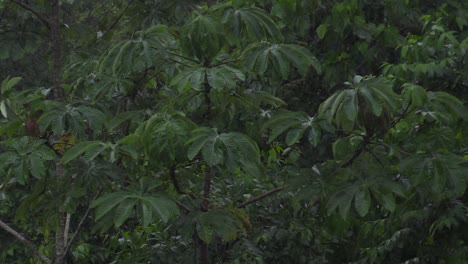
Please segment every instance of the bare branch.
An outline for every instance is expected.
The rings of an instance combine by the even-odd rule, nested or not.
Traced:
[[[103,34],[103,36],[105,35],[114,28],[123,16],[127,10],[134,1],[135,0],[131,0],[127,5],[122,12],[114,21],[111,25]]]
[[[176,201],[176,204],[187,212],[187,213],[191,212],[191,209],[186,205],[179,201]]]
[[[174,164],[170,169],[170,178],[173,185],[178,195],[179,194],[185,194],[185,192],[181,190],[181,189],[176,177],[176,167]]]
[[[85,213],[81,219],[75,231],[68,242],[66,240],[66,247],[64,251],[64,255],[66,255],[70,247],[77,235],[89,213],[91,209],[91,208],[89,205]],[[99,189],[96,193],[91,202],[97,199],[97,198],[101,192],[101,189]]]
[[[38,250],[31,242],[8,225],[2,221],[0,219],[0,227],[12,235],[22,243],[28,247],[41,261],[48,264],[52,264],[52,262],[48,257],[44,255],[40,252]]]
[[[64,238],[65,245],[66,244],[67,244],[69,233],[70,223],[71,219],[71,215],[72,214],[68,213],[66,215],[66,220],[63,234]]]
[[[353,163],[361,154],[365,148],[365,144],[361,143],[361,145],[359,147],[347,161],[341,165],[341,168],[345,168],[348,167],[353,164]]]
[[[32,13],[40,20],[44,23],[46,27],[50,29],[51,23],[50,19],[48,17],[34,9],[34,8],[23,2],[19,0],[9,0],[26,10]]]
[[[242,208],[246,206],[256,202],[262,199],[272,195],[283,190],[286,187],[284,186],[280,187],[279,187],[264,193],[260,195],[246,201],[238,205],[237,204],[237,208]]]

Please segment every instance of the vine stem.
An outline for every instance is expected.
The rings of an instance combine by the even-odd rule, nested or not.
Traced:
[[[0,220],[0,227],[12,235],[18,240],[29,248],[33,253],[35,255],[44,263],[48,264],[52,264],[52,261],[46,256],[40,252],[39,251],[33,244],[22,235],[12,228],[7,224],[4,222]]]
[[[283,186],[276,188],[266,192],[260,195],[246,201],[241,203],[242,204],[237,205],[237,208],[242,208],[248,205],[252,204],[265,198],[283,190],[285,187],[286,186]]]

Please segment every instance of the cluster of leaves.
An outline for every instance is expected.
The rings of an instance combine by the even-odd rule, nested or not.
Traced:
[[[50,100],[53,89],[45,73],[48,67],[30,64],[26,72],[7,71],[12,77],[3,76],[0,98],[0,220],[25,231],[44,255],[54,255],[54,236],[72,237],[67,259],[79,263],[123,263],[172,262],[229,263],[459,263],[468,258],[467,231],[468,116],[463,91],[467,86],[468,10],[465,1],[448,1],[440,5],[396,0],[375,1],[239,0],[200,3],[196,1],[84,1],[63,1],[63,75],[64,100]],[[0,69],[14,62],[18,67],[38,58],[34,53],[48,43],[49,34],[21,35],[25,42],[12,41],[10,28],[24,28],[37,18],[27,8],[0,1],[1,21],[0,42],[6,47],[0,55]],[[0,247],[0,263],[36,263],[31,253],[24,253],[18,243]],[[40,11],[50,8],[44,0],[32,6]],[[14,239],[6,235],[0,230],[0,239]],[[65,213],[69,220],[61,224]]]

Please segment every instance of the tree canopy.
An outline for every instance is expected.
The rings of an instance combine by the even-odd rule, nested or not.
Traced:
[[[440,1],[368,0],[203,0],[117,0],[113,1],[71,0],[4,0],[0,2],[0,248],[0,263],[308,263],[464,263],[468,257],[468,112],[466,106],[468,83],[468,1],[459,0]]]

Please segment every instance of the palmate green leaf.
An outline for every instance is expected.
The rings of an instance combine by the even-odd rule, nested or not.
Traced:
[[[290,65],[287,63],[283,63],[288,59],[283,56],[283,54],[277,49],[271,49],[270,51],[272,54],[271,59],[276,61],[273,63],[274,71],[280,74],[282,80],[286,80],[288,78],[290,70]]]
[[[80,105],[81,106],[76,107],[72,105],[66,105],[60,102],[56,102],[46,101],[46,109],[39,119],[38,121],[41,132],[43,133],[50,128],[54,134],[58,136],[62,135],[66,132],[72,133],[78,137],[85,135],[85,128],[88,127],[96,131],[100,130],[103,126],[106,118],[102,111],[92,107]]]
[[[209,166],[213,166],[223,164],[231,171],[235,171],[239,168],[248,173],[254,175],[260,175],[260,152],[258,147],[254,141],[244,134],[236,132],[218,134],[217,129],[203,127],[194,130],[191,139],[186,142],[190,145],[187,156],[192,159],[200,153],[202,154],[202,158]]]
[[[345,112],[347,120],[352,121],[353,121],[357,118],[358,110],[358,98],[356,94],[348,90],[348,92],[347,90],[348,96],[345,97],[343,101],[343,111]]]
[[[221,139],[226,149],[233,152],[237,151],[236,156],[239,157],[235,160],[238,162],[236,167],[240,167],[244,172],[253,176],[257,176],[261,175],[260,164],[260,151],[256,143],[250,138],[244,134],[235,132],[230,133],[221,135]],[[234,147],[227,142],[235,142],[235,147]],[[228,138],[228,140],[225,139]]]
[[[126,145],[122,143],[119,142],[118,147],[120,152],[124,155],[131,157],[131,158],[136,160],[138,157],[138,153],[136,149],[132,146],[130,145]]]
[[[396,208],[396,204],[395,197],[393,194],[384,192],[376,188],[375,188],[371,190],[371,191],[373,195],[376,199],[383,207],[384,208],[390,212],[394,212]]]
[[[223,23],[228,27],[230,35],[230,43],[240,45],[241,40],[246,37],[251,40],[258,41],[271,39],[281,41],[283,36],[279,28],[273,20],[264,10],[253,7],[245,7],[240,9],[228,8],[225,9],[223,17]]]
[[[19,184],[24,185],[26,184],[28,176],[27,166],[27,162],[26,157],[24,157],[16,160],[16,162],[14,165],[13,170],[15,174],[15,178]]]
[[[411,83],[404,83],[402,87],[403,89],[401,94],[404,101],[414,106],[414,107],[418,107],[423,105],[427,102],[428,98],[427,94],[424,88],[418,85],[415,85]]]
[[[0,113],[4,118],[8,118],[8,113],[6,107],[6,100],[2,100],[0,103]]]
[[[121,48],[128,42],[121,42],[117,44],[110,48],[106,55],[102,58],[98,68],[98,71],[102,73],[105,72],[112,72],[112,71],[115,59],[119,54],[121,50]]]
[[[290,44],[282,44],[281,49],[278,50],[283,53],[283,54],[298,70],[301,75],[306,75],[310,66],[312,66],[319,75],[322,72],[320,63],[307,48],[298,45]]]
[[[466,186],[466,175],[468,172],[468,162],[464,158],[452,153],[440,154],[442,153],[434,153],[432,154],[423,154],[415,155],[401,164],[401,170],[408,175],[414,180],[416,186],[425,186],[432,191],[433,199],[440,199],[444,197],[457,197],[465,192]]]
[[[241,56],[246,59],[245,66],[260,75],[264,74],[268,71],[273,75],[277,75],[285,79],[288,77],[290,65],[295,67],[303,76],[307,74],[310,66],[314,67],[317,73],[321,73],[321,67],[319,62],[308,49],[294,44],[272,44],[264,42],[251,44]]]
[[[0,90],[2,95],[4,96],[8,91],[19,83],[22,79],[21,77],[14,77],[10,79],[8,76],[7,78],[2,81],[1,88]]]
[[[266,124],[264,129],[271,129],[268,142],[269,143],[273,142],[279,136],[287,131],[288,129],[299,126],[304,123],[308,121],[307,117],[308,117],[306,113],[300,112],[295,112],[285,111],[274,114]]]
[[[113,211],[114,211],[114,218],[113,220],[115,227],[120,227],[130,216],[134,211],[134,208],[137,203],[137,199],[135,198],[127,197],[126,199],[121,201],[115,208]]]
[[[286,144],[289,146],[291,146],[299,142],[307,128],[309,128],[306,126],[298,126],[300,127],[296,127],[288,131],[288,132],[286,135]]]
[[[435,161],[434,164],[432,182],[431,186],[434,192],[439,193],[441,193],[445,188],[447,181],[447,177],[450,172],[448,170],[444,165],[439,162]]]
[[[325,100],[319,107],[319,115],[325,117],[328,121],[333,123],[347,131],[353,130],[356,125],[365,125],[359,124],[358,120],[365,120],[365,116],[369,114],[380,117],[384,111],[391,115],[396,112],[398,105],[398,96],[392,91],[392,83],[385,78],[363,77],[359,77],[359,81],[355,81],[356,85],[353,89],[348,89],[337,92]]]
[[[65,110],[63,109],[57,109],[55,110],[47,111],[40,117],[38,121],[41,133],[42,132],[43,133],[50,127],[53,133],[57,135],[61,135],[64,132],[65,128]]]
[[[397,109],[398,105],[398,99],[397,95],[393,91],[393,85],[391,81],[385,78],[381,77],[370,77],[366,77],[358,84],[356,88],[361,95],[361,90],[366,90],[367,88],[372,95],[372,98],[368,98],[368,100],[377,101],[388,111],[386,112],[393,113]]]
[[[171,200],[162,195],[144,194],[128,191],[121,191],[107,194],[93,202],[90,206],[92,208],[96,208],[96,213],[95,220],[97,221],[112,216],[112,220],[116,228],[121,225],[130,217],[137,207],[141,207],[143,225],[148,226],[153,220],[154,222],[156,216],[165,223],[173,216],[178,214],[179,210],[176,204]]]
[[[73,146],[73,147],[66,151],[62,158],[62,162],[65,164],[75,159],[84,153],[87,152],[92,149],[101,145],[101,141],[84,141],[86,142],[81,142]]]
[[[80,113],[83,118],[84,116],[87,123],[88,123],[90,128],[95,131],[100,130],[103,126],[106,120],[106,117],[103,112],[95,108],[86,106],[80,106],[75,110]]]
[[[160,25],[156,25],[146,30],[135,33],[136,39],[126,40],[115,45],[110,48],[101,59],[98,67],[98,71],[100,74],[121,75],[125,75],[136,71],[140,71],[153,66],[157,66],[158,60],[165,57],[165,50],[173,42],[173,38],[169,33],[166,26]]]
[[[200,239],[206,243],[208,244],[212,241],[214,233],[213,227],[210,226],[205,224],[197,224],[197,233]]]
[[[318,28],[317,26],[316,32],[319,38],[322,39],[324,38],[327,32],[328,28],[328,24],[321,24]]]
[[[369,87],[363,86],[365,87],[360,87],[359,92],[359,93],[364,99],[366,103],[366,104],[371,106],[372,112],[375,116],[381,116],[383,107],[381,103],[377,100],[376,99],[368,88]]]
[[[203,159],[206,161],[209,166],[214,166],[220,164],[224,161],[224,154],[222,148],[222,143],[218,140],[217,136],[216,138],[211,138],[205,142],[205,143],[201,151]]]
[[[265,104],[270,105],[274,107],[277,107],[287,105],[284,101],[279,98],[274,96],[270,93],[264,91],[254,90],[245,90],[243,94],[249,100],[255,105],[260,105]]]
[[[7,141],[2,142],[2,155],[0,155],[0,171],[5,174],[0,176],[12,176],[21,184],[25,184],[30,177],[31,176],[40,179],[46,175],[47,169],[46,170],[47,161],[55,160],[56,156],[53,150],[45,145],[45,140],[40,140],[27,137],[21,137],[17,138],[13,138]]]
[[[352,145],[349,137],[344,137],[346,138],[340,138],[335,141],[332,146],[332,150],[334,158],[337,160],[344,160],[350,157],[350,156],[354,151],[356,149]]]
[[[117,193],[113,193],[107,194],[100,198],[92,202],[90,206],[92,208],[96,208],[95,217],[96,221],[100,220],[103,216],[107,214],[113,209],[120,203],[126,199],[127,199],[127,193],[123,192],[115,192]]]
[[[468,111],[461,101],[455,97],[445,92],[429,92],[427,93],[429,101],[425,108],[433,112],[438,121],[444,121],[444,116],[446,117],[445,120],[447,122],[453,122],[460,119],[464,120],[468,120]]]
[[[316,147],[322,136],[320,125],[317,122],[315,117],[309,117],[306,113],[302,112],[291,112],[283,111],[285,112],[280,112],[273,115],[268,122],[266,122],[264,129],[271,129],[269,139],[269,143],[270,143],[279,137],[281,134],[286,133],[286,145],[290,146],[297,143],[298,143],[305,133],[309,130],[308,137],[308,141]]]
[[[129,111],[127,112],[123,112],[116,115],[106,122],[106,127],[108,131],[112,131],[123,124],[124,123],[128,121],[132,121],[138,120],[141,115],[141,112],[137,111]]]
[[[344,90],[337,93],[336,97],[331,106],[330,115],[328,121],[330,122],[336,117],[338,110],[342,110],[343,100],[344,102],[345,97],[351,95],[353,91],[351,90]]]
[[[148,201],[151,204],[153,212],[155,212],[161,220],[165,223],[167,223],[172,216],[179,214],[179,209],[175,203],[175,202],[161,195],[157,196],[145,196],[142,198],[144,201]]]
[[[236,88],[238,82],[245,81],[245,77],[243,73],[239,70],[226,65],[223,65],[207,69],[206,73],[208,82],[211,87],[216,90],[223,90],[225,89],[232,90]]]
[[[210,61],[218,54],[225,43],[225,36],[223,33],[223,27],[219,20],[209,15],[202,14],[198,14],[190,20],[188,22],[183,28],[182,37],[180,40],[181,45],[186,53],[193,57],[195,57],[201,61],[205,60]]]
[[[198,128],[193,131],[192,134],[193,135],[191,139],[187,141],[187,144],[190,144],[190,148],[188,150],[188,157],[190,160],[194,159],[196,155],[200,152],[207,142],[209,140],[213,138],[218,136],[217,130],[204,127],[200,128]]]
[[[314,147],[318,146],[319,143],[321,139],[322,133],[320,128],[316,125],[312,125],[308,135],[308,140]]]
[[[340,214],[343,219],[346,219],[349,213],[353,199],[357,191],[357,187],[355,186],[350,186],[332,195],[329,199],[326,206],[327,208],[328,214],[330,214],[337,210]]]
[[[142,222],[144,227],[146,227],[151,224],[151,223],[153,219],[153,209],[151,203],[148,201],[144,201],[141,203],[142,217]]]
[[[88,161],[94,160],[97,156],[101,154],[105,151],[108,150],[112,150],[113,147],[112,144],[100,142],[99,143],[91,146],[83,153],[83,158]],[[110,159],[111,162],[114,162],[115,160]]]
[[[179,73],[171,80],[170,85],[177,89],[179,92],[183,92],[189,89],[200,90],[205,89],[202,85],[205,81],[206,71],[207,71],[204,67],[200,66],[195,66],[192,68],[187,68]]]
[[[361,217],[362,217],[366,216],[369,211],[370,206],[371,202],[371,197],[369,192],[368,189],[364,188],[360,188],[356,193],[354,199],[354,205],[356,210]]]
[[[36,178],[40,178],[44,176],[46,173],[46,169],[44,164],[44,160],[38,155],[33,153],[34,154],[29,155],[29,169],[32,176]]]

